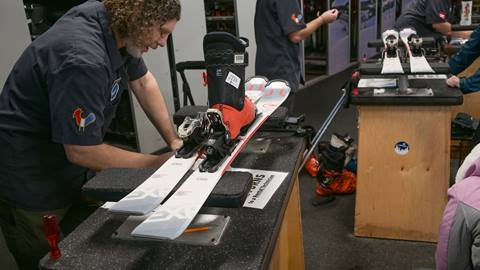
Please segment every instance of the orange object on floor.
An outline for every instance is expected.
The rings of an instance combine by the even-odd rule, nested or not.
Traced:
[[[306,170],[312,177],[316,177],[317,176],[320,169],[320,164],[317,157],[313,154],[307,159],[307,160],[304,166]]]
[[[356,178],[355,174],[349,171],[344,169],[341,173],[336,172],[324,171],[324,178],[331,178],[329,185],[326,187],[322,186],[318,181],[316,187],[316,191],[317,195],[324,196],[335,194],[349,194],[355,192],[356,188]]]

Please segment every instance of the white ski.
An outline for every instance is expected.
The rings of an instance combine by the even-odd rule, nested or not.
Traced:
[[[245,85],[245,95],[254,103],[256,103],[262,96],[265,89],[266,84],[268,83],[268,79],[264,77],[260,76],[256,76],[251,78],[250,78]]]
[[[189,158],[177,158],[174,156],[170,157],[157,171],[134,190],[122,199],[109,208],[110,212],[131,214],[132,215],[144,215],[151,211],[161,203],[193,165],[197,159],[197,155],[196,154]]]
[[[138,237],[161,238],[174,239],[181,235],[194,218],[225,171],[238,154],[257,130],[274,111],[285,101],[289,94],[290,88],[284,81],[272,81],[267,84],[263,95],[256,105],[258,114],[259,114],[246,133],[231,154],[218,169],[217,171],[212,173],[195,170],[192,174],[166,202],[155,209],[152,215],[139,225],[132,231],[132,235]]]
[[[178,158],[173,156],[164,163],[157,171],[134,190],[122,199],[109,208],[110,212],[134,215],[145,215],[157,207],[167,196],[179,182],[183,177],[192,167],[197,159],[198,155],[194,154],[191,158]],[[245,93],[257,96],[257,99],[260,98],[267,81],[265,77],[251,77],[245,84],[245,88],[250,90]]]
[[[434,73],[434,71],[431,67],[423,54],[423,52],[421,56],[413,56],[410,46],[408,42],[408,38],[412,35],[416,35],[416,31],[410,28],[405,28],[400,32],[400,36],[408,54],[409,59],[410,63],[410,72],[413,73]]]
[[[387,30],[382,33],[382,38],[384,45],[384,49],[383,62],[381,74],[403,74],[404,72],[400,60],[398,46],[399,35],[397,31],[393,30]],[[389,49],[395,48],[395,51],[390,53]]]

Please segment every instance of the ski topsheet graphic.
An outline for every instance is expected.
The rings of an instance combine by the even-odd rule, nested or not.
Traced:
[[[225,171],[245,145],[263,123],[285,100],[289,96],[290,88],[284,81],[270,81],[265,88],[262,96],[258,101],[256,105],[257,109],[257,117],[248,129],[246,133],[240,140],[231,154],[220,166],[215,172],[202,172],[198,169],[193,172],[180,187],[166,202],[155,209],[153,213],[142,223],[131,232],[133,236],[156,238],[161,238],[174,239],[181,235],[194,218]]]
[[[198,156],[196,153],[191,156],[186,158],[183,157],[173,156],[164,163],[157,171],[134,190],[118,202],[109,208],[109,212],[122,213],[134,215],[145,215],[157,207],[173,189],[194,164]],[[252,96],[252,101],[260,99],[264,91],[265,86],[267,82],[266,78],[262,77],[252,77],[245,83],[246,93],[247,96]]]
[[[381,74],[395,74],[404,73],[400,60],[399,51],[398,47],[399,35],[397,31],[393,30],[387,30],[382,34],[382,38],[384,46],[383,64]]]
[[[400,32],[400,36],[405,47],[409,58],[410,64],[410,73],[435,73],[431,67],[426,59],[424,55],[424,51],[422,47],[423,39],[417,35],[416,31],[410,28],[405,28]]]
[[[197,154],[189,158],[177,158],[173,156],[164,163],[157,171],[134,190],[121,200],[110,207],[108,211],[120,213],[126,213],[136,215],[144,215],[151,211],[161,203],[172,190],[185,174],[190,169],[197,159]]]

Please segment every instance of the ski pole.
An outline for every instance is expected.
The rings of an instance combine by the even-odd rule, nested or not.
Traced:
[[[320,140],[329,126],[333,119],[336,115],[342,106],[347,96],[346,86],[345,85],[342,89],[343,94],[342,95],[335,105],[325,121],[322,125],[312,141],[312,144],[310,148],[306,154],[304,154],[302,164],[301,163],[300,170],[304,166],[306,162],[308,157],[312,154],[314,150],[320,141]]]

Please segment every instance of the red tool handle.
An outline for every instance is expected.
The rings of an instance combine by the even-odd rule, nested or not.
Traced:
[[[51,259],[56,260],[60,258],[61,256],[60,250],[58,246],[58,242],[60,237],[60,231],[58,226],[56,216],[53,214],[49,214],[51,215],[46,215],[43,217],[44,231],[50,246],[50,250],[49,254]]]

